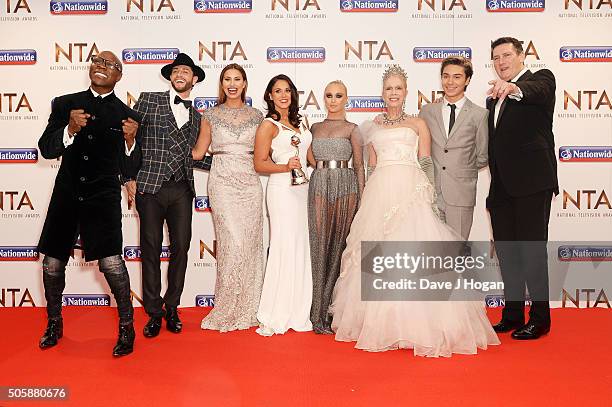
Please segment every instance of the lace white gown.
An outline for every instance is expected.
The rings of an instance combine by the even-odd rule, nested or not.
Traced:
[[[224,104],[205,110],[203,118],[209,121],[212,131],[212,140],[211,149],[214,154],[208,182],[208,191],[212,208],[212,216],[218,245],[217,252],[217,274],[215,288],[215,306],[203,320],[201,324],[202,329],[218,330],[222,332],[245,329],[258,325],[256,316],[263,282],[263,204],[261,183],[253,165],[253,152],[256,129],[263,119],[263,115],[256,109],[246,106],[239,108],[228,108]]]
[[[488,345],[499,344],[499,340],[487,318],[483,302],[399,301],[361,301],[360,241],[441,241],[458,240],[457,235],[446,225],[438,219],[432,210],[433,189],[418,162],[418,135],[410,128],[378,128],[370,138],[377,155],[377,167],[365,186],[360,207],[353,221],[341,263],[341,273],[334,289],[333,301],[330,311],[333,315],[332,327],[337,341],[356,341],[356,348],[371,351],[383,351],[402,348],[412,348],[415,355],[432,357],[449,356],[453,353],[475,354],[478,348],[486,349]]]
[[[292,186],[290,174],[287,172],[271,174],[268,181],[266,198],[270,224],[270,245],[261,298],[257,315],[260,325],[257,332],[264,335],[282,334],[291,329],[298,331],[312,331],[312,325],[309,318],[312,299],[312,279],[309,240],[307,204],[308,200],[308,184]],[[308,129],[299,134],[272,119],[266,118],[278,127],[279,133],[272,141],[272,160],[278,164],[286,164],[295,154],[295,148],[291,146],[291,136],[296,135],[300,138],[299,155],[304,172],[306,172],[306,153],[313,137]]]

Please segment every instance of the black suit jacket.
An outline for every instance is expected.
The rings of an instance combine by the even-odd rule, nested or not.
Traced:
[[[494,206],[503,196],[522,197],[546,190],[552,190],[558,195],[558,184],[554,137],[552,129],[555,100],[555,78],[550,70],[544,69],[534,73],[527,71],[514,83],[522,90],[523,96],[520,102],[506,97],[500,110],[497,126],[494,126],[494,114],[496,99],[487,99],[487,107],[489,111],[489,140],[488,151],[491,180],[489,195],[487,199],[487,207]],[[503,184],[503,190],[507,195],[500,192]]]
[[[61,96],[53,101],[51,114],[47,126],[39,140],[38,145],[42,156],[47,159],[63,158],[56,179],[56,185],[60,184],[73,193],[82,193],[86,199],[88,191],[99,193],[101,189],[112,187],[117,192],[120,187],[118,180],[120,175],[134,179],[140,166],[140,149],[136,147],[130,156],[125,155],[125,144],[121,121],[130,117],[139,122],[141,117],[127,106],[112,93],[98,102],[89,89],[82,92]],[[92,116],[87,123],[77,134],[72,145],[65,147],[63,143],[64,131],[69,122],[70,110],[83,109]],[[84,176],[86,181],[81,181]]]
[[[95,259],[121,253],[121,188],[120,177],[135,178],[140,164],[140,150],[137,143],[130,156],[126,155],[122,121],[130,117],[140,123],[140,116],[112,94],[100,100],[96,99],[90,90],[61,96],[54,100],[48,124],[39,140],[38,145],[42,156],[47,159],[63,158],[56,179],[39,244],[40,252],[64,260],[73,242],[58,238],[58,231],[86,221],[90,239],[87,243],[86,258]],[[82,109],[91,115],[86,126],[81,129],[74,137],[74,142],[66,148],[63,143],[64,131],[69,122],[70,110]]]

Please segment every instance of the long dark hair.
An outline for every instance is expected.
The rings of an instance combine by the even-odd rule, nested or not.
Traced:
[[[223,89],[223,79],[225,74],[228,70],[233,69],[239,71],[245,83],[245,86],[241,94],[241,99],[243,103],[246,101],[246,94],[248,85],[247,76],[245,71],[243,67],[236,63],[231,63],[223,68],[220,75],[219,79],[218,92],[218,104],[222,104],[226,102],[227,97]]]
[[[269,82],[265,90],[264,99],[267,105],[267,113],[266,117],[269,117],[277,121],[281,120],[281,115],[276,109],[273,101],[270,96],[273,88],[277,81],[283,80],[287,82],[291,90],[291,102],[288,111],[288,120],[291,125],[299,129],[302,117],[299,113],[299,95],[296,87],[290,78],[282,73],[273,77]]]

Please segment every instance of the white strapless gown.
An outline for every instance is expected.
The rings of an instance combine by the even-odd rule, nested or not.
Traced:
[[[458,236],[445,224],[438,219],[432,210],[434,190],[418,163],[418,135],[410,128],[378,128],[371,138],[377,157],[377,167],[365,186],[359,210],[353,221],[342,258],[341,273],[335,287],[330,311],[333,315],[332,329],[336,332],[336,341],[356,341],[356,348],[371,351],[382,351],[401,348],[412,348],[415,355],[432,357],[449,356],[453,353],[475,354],[478,348],[483,349],[500,342],[487,317],[484,302],[473,302],[361,301],[360,241],[440,241],[459,240]]]
[[[307,204],[308,200],[308,184],[292,186],[290,172],[271,174],[268,180],[266,198],[270,224],[270,244],[261,297],[257,315],[260,325],[257,332],[262,335],[283,334],[290,329],[301,332],[312,330],[310,311],[312,299],[312,277],[309,242]],[[299,155],[304,171],[306,171],[306,154],[312,139],[310,131],[306,129],[300,134],[271,119],[266,118],[279,128],[279,133],[272,141],[272,160],[278,164],[286,164],[295,154],[295,148],[291,146],[291,136],[296,135],[300,138]]]

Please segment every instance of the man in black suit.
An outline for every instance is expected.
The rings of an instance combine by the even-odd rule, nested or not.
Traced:
[[[140,220],[140,236],[142,265],[143,299],[145,309],[150,318],[144,328],[144,336],[151,338],[159,334],[165,307],[166,328],[173,333],[181,333],[182,327],[177,310],[184,285],[191,234],[193,199],[195,195],[193,167],[207,169],[202,161],[192,161],[192,149],[198,137],[201,117],[188,99],[193,86],[204,79],[204,72],[187,54],[179,53],[173,63],[164,66],[161,71],[163,77],[170,81],[171,89],[165,92],[142,92],[134,109],[144,117],[138,132],[138,139],[142,144],[142,165],[134,183],[130,183],[129,188],[135,188],[135,201]],[[162,246],[164,221],[168,226],[170,245],[170,258],[168,270],[168,284],[165,296],[161,297],[161,281],[160,258]]]
[[[79,234],[86,260],[98,260],[99,267],[110,287],[116,301],[120,320],[118,341],[113,351],[113,356],[123,356],[132,352],[135,335],[133,325],[133,309],[130,296],[130,280],[122,255],[121,191],[120,176],[134,178],[140,163],[140,151],[135,141],[139,116],[116,97],[113,91],[116,83],[122,78],[122,64],[112,52],[104,51],[92,58],[92,63],[89,69],[90,88],[82,92],[61,96],[54,100],[48,124],[38,143],[42,156],[47,159],[62,158],[39,243],[39,251],[45,254],[43,261],[43,280],[47,304],[48,326],[39,344],[42,349],[55,346],[63,334],[63,321],[61,316],[62,296],[65,285],[65,269],[70,253]]]
[[[488,148],[491,182],[486,204],[490,213],[494,239],[505,287],[504,292],[506,300],[501,322],[493,327],[498,332],[508,332],[513,330],[512,339],[536,339],[550,331],[550,318],[546,245],[552,196],[558,194],[557,164],[554,149],[554,136],[552,130],[555,99],[555,78],[551,71],[544,69],[533,73],[524,66],[525,55],[521,44],[516,38],[504,37],[494,41],[491,46],[493,63],[499,78],[490,82],[487,105],[489,112],[489,144]],[[525,287],[529,292],[532,303],[527,324],[524,320]]]

